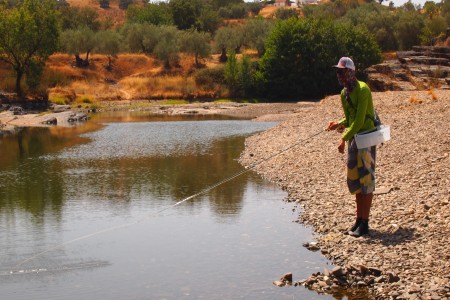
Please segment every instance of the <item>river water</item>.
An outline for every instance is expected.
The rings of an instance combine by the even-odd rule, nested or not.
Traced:
[[[311,230],[295,223],[298,213],[293,205],[284,201],[286,193],[251,171],[196,197],[174,206],[178,202],[243,170],[237,159],[243,149],[246,136],[271,127],[276,123],[209,117],[162,117],[143,114],[120,113],[98,115],[84,125],[68,128],[30,128],[0,139],[0,299],[304,299],[331,299],[331,296],[319,295],[302,287],[275,287],[272,282],[288,272],[293,272],[295,281],[305,278],[313,273],[330,267],[320,254],[311,252],[302,247],[302,243],[313,239]]]

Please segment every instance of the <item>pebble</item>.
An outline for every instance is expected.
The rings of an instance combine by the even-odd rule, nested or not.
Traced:
[[[308,141],[258,166],[254,169],[265,178],[278,183],[298,205],[299,222],[314,228],[318,242],[315,246],[325,251],[320,252],[334,264],[357,273],[361,271],[360,267],[355,270],[349,266],[366,266],[370,275],[346,274],[347,286],[357,285],[358,281],[349,284],[348,279],[355,280],[359,275],[378,299],[396,298],[411,295],[419,299],[430,299],[434,297],[449,299],[450,291],[450,249],[448,225],[450,221],[449,189],[450,183],[450,136],[447,122],[450,118],[450,90],[433,90],[438,100],[433,100],[426,91],[372,93],[374,103],[384,123],[391,125],[391,140],[377,148],[376,182],[379,187],[385,187],[374,198],[369,225],[371,233],[358,239],[342,234],[342,230],[349,228],[354,222],[354,197],[347,192],[345,166],[346,156],[337,152],[339,136],[336,132],[325,132],[311,139],[307,138],[323,129],[330,121],[339,119],[343,116],[339,95],[329,96],[305,109],[300,107],[276,127],[246,138],[246,147],[240,158],[241,165],[250,165],[303,139]],[[408,100],[412,97],[422,101],[413,103]],[[330,280],[337,286],[339,277]],[[303,284],[314,282],[313,278]],[[443,289],[434,289],[435,284]]]

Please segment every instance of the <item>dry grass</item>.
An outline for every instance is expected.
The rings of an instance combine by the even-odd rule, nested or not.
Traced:
[[[120,86],[130,94],[131,98],[139,99],[152,98],[170,99],[171,98],[185,98],[194,93],[196,89],[195,83],[193,77],[177,76],[167,76],[149,77],[128,77],[120,81]]]

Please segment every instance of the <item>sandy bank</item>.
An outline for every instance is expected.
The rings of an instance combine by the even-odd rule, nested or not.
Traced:
[[[383,299],[450,299],[450,246],[448,242],[450,235],[450,92],[442,90],[431,92],[396,92],[374,93],[374,103],[384,123],[391,125],[392,140],[377,149],[377,187],[380,194],[375,195],[370,222],[371,232],[369,236],[360,238],[350,237],[341,233],[351,226],[354,220],[354,198],[347,192],[346,181],[345,155],[337,153],[339,134],[335,132],[326,132],[258,166],[256,171],[288,190],[291,201],[296,201],[304,210],[298,220],[314,227],[321,250],[324,255],[341,266],[367,266],[398,275],[400,280],[393,282],[377,282],[370,287],[376,296]],[[327,125],[329,121],[339,119],[342,115],[339,96],[329,96],[316,105],[292,114],[288,119],[272,129],[246,139],[246,149],[241,157],[241,164],[248,165],[261,160],[319,131]]]

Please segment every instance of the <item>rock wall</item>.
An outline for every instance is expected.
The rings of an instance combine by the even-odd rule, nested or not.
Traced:
[[[380,64],[372,66],[366,70],[368,77],[367,82],[373,91],[408,91],[423,90],[431,88],[442,89],[449,89],[450,79],[450,47],[414,46],[411,51],[401,51],[397,52],[397,60],[388,60]]]

